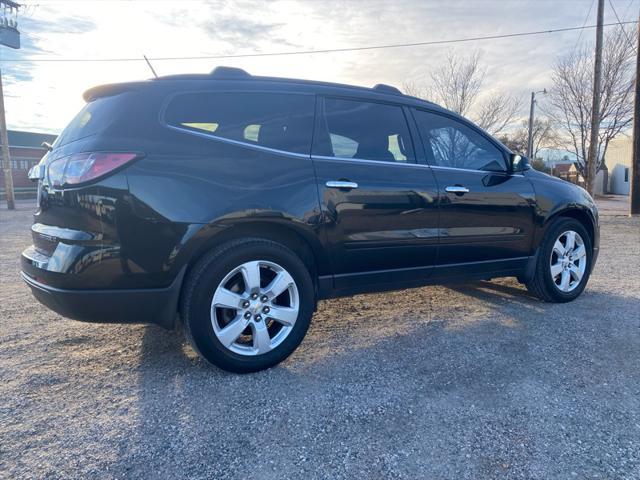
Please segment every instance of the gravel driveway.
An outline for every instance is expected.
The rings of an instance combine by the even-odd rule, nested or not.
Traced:
[[[18,277],[20,251],[30,243],[31,204],[22,204],[17,212],[0,211],[0,478],[236,478],[240,479],[389,478],[470,479],[490,478],[567,479],[573,478],[630,479],[640,477],[640,220],[621,217],[603,218],[602,254],[586,293],[574,303],[554,306],[536,301],[513,279],[448,287],[432,287],[321,302],[303,346],[284,364],[265,372],[242,376],[225,373],[201,361],[185,343],[182,334],[152,326],[94,325],[65,320],[36,303]]]

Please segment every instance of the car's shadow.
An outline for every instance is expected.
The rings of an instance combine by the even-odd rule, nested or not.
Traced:
[[[571,304],[548,304],[537,301],[515,282],[503,281],[444,287],[435,287],[378,295],[366,295],[322,303],[305,341],[289,360],[265,372],[247,375],[229,374],[205,363],[187,346],[182,335],[152,326],[145,329],[140,358],[138,390],[138,428],[121,450],[121,458],[147,458],[168,471],[180,463],[185,450],[202,459],[200,464],[182,465],[184,473],[202,476],[203,468],[212,478],[230,468],[243,478],[259,478],[258,471],[296,461],[299,455],[326,455],[336,444],[354,442],[361,448],[371,440],[375,448],[362,454],[366,457],[379,455],[382,450],[403,445],[422,451],[429,442],[440,441],[442,449],[454,449],[470,435],[483,438],[482,424],[515,408],[536,411],[552,395],[565,395],[573,388],[592,389],[600,382],[616,383],[606,365],[615,364],[620,370],[633,368],[620,362],[620,355],[634,346],[624,339],[633,334],[631,325],[615,325],[615,318],[601,311],[606,304],[608,310],[640,311],[640,299],[590,291]],[[524,434],[518,426],[495,433],[497,438],[483,445],[486,458],[500,457],[501,451]],[[448,417],[466,417],[470,408],[486,419],[468,425],[469,431],[447,428]],[[264,450],[265,445],[276,445],[281,456],[269,459],[243,453]],[[145,451],[145,437],[154,436],[167,448],[162,453]],[[545,416],[562,407],[546,404]],[[145,473],[122,469],[128,476]],[[447,431],[446,441],[437,439]],[[385,307],[374,307],[379,300]]]

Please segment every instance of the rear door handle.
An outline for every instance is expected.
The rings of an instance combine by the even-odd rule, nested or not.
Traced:
[[[359,185],[355,182],[339,180],[332,180],[326,182],[326,187],[330,188],[347,189],[357,189]]]
[[[469,192],[469,188],[459,185],[456,185],[452,186],[446,186],[445,191],[449,193],[454,193],[458,195],[461,195]]]

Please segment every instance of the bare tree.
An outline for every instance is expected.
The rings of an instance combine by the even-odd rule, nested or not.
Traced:
[[[514,121],[520,108],[520,103],[517,97],[501,94],[496,94],[488,98],[480,104],[478,112],[475,118],[478,125],[492,134],[495,135],[501,132]]]
[[[457,56],[451,51],[442,66],[430,74],[430,85],[421,85],[415,82],[406,82],[403,89],[407,94],[431,100],[461,115],[469,117],[482,128],[495,135],[499,133],[514,120],[520,107],[520,103],[517,98],[500,92],[487,96],[481,101],[481,94],[486,72],[480,65],[480,55],[476,52],[464,57]]]
[[[429,96],[428,93],[428,89],[422,86],[417,82],[413,80],[408,80],[402,83],[402,91],[407,95],[427,100]]]
[[[431,94],[435,100],[446,108],[464,116],[468,115],[480,92],[485,73],[479,64],[479,53],[476,52],[467,57],[457,57],[451,51],[447,57],[445,64],[431,74],[431,85],[429,89]]]
[[[553,87],[550,93],[551,114],[561,127],[568,140],[567,149],[575,154],[577,158],[576,168],[585,179],[587,175],[593,89],[593,62],[592,49],[585,48],[559,60],[555,67],[552,75]],[[598,136],[596,173],[602,169],[608,146],[611,140],[631,125],[632,120],[633,70],[633,52],[623,27],[619,27],[607,35],[604,42],[600,114],[600,127]]]
[[[557,130],[555,122],[549,118],[536,118],[534,121],[532,136],[532,161],[536,159],[541,150],[547,148],[556,148],[562,144],[561,138]],[[528,140],[528,121],[521,122],[521,127],[512,134],[505,134],[500,137],[501,142],[508,146],[512,151],[522,153],[526,151]]]

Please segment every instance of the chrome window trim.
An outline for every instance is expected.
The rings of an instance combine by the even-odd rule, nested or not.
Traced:
[[[303,154],[265,147],[222,137],[216,135],[203,132],[199,132],[165,123],[165,127],[177,131],[212,140],[253,149],[266,152],[300,158],[316,160],[337,160],[352,163],[360,163],[380,165],[423,168],[458,171],[487,174],[501,174],[515,176],[524,176],[520,173],[514,173],[510,174],[505,171],[499,171],[479,170],[440,166],[410,162],[405,162],[364,159],[356,158],[333,156],[325,156],[308,154]]]
[[[406,163],[402,162],[381,161],[377,160],[354,158],[347,157],[315,155],[311,155],[312,160],[335,160],[344,161],[352,163],[362,163],[369,164],[394,166],[426,168],[430,169],[459,171],[475,173],[504,175],[515,176],[524,176],[520,173],[514,173],[510,174],[505,171],[494,171],[486,170],[468,169],[452,167],[439,166],[435,166],[427,164],[410,162]]]
[[[284,155],[298,158],[311,159],[311,154],[303,154],[271,148],[222,137],[212,134],[203,132],[199,132],[165,123],[166,127],[173,130],[216,141],[238,146],[247,147],[256,150],[263,151],[275,154]]]
[[[405,162],[380,160],[376,160],[355,158],[335,156],[331,156],[315,155],[312,154],[312,160],[336,160],[343,161],[351,163],[362,163],[369,164],[393,166],[414,167],[428,167],[430,166],[411,162]]]
[[[496,174],[503,174],[508,175],[508,171],[494,171],[488,170],[470,169],[455,167],[437,166],[430,165],[431,168],[435,169],[448,170],[459,171],[479,173],[489,174],[487,173]]]

